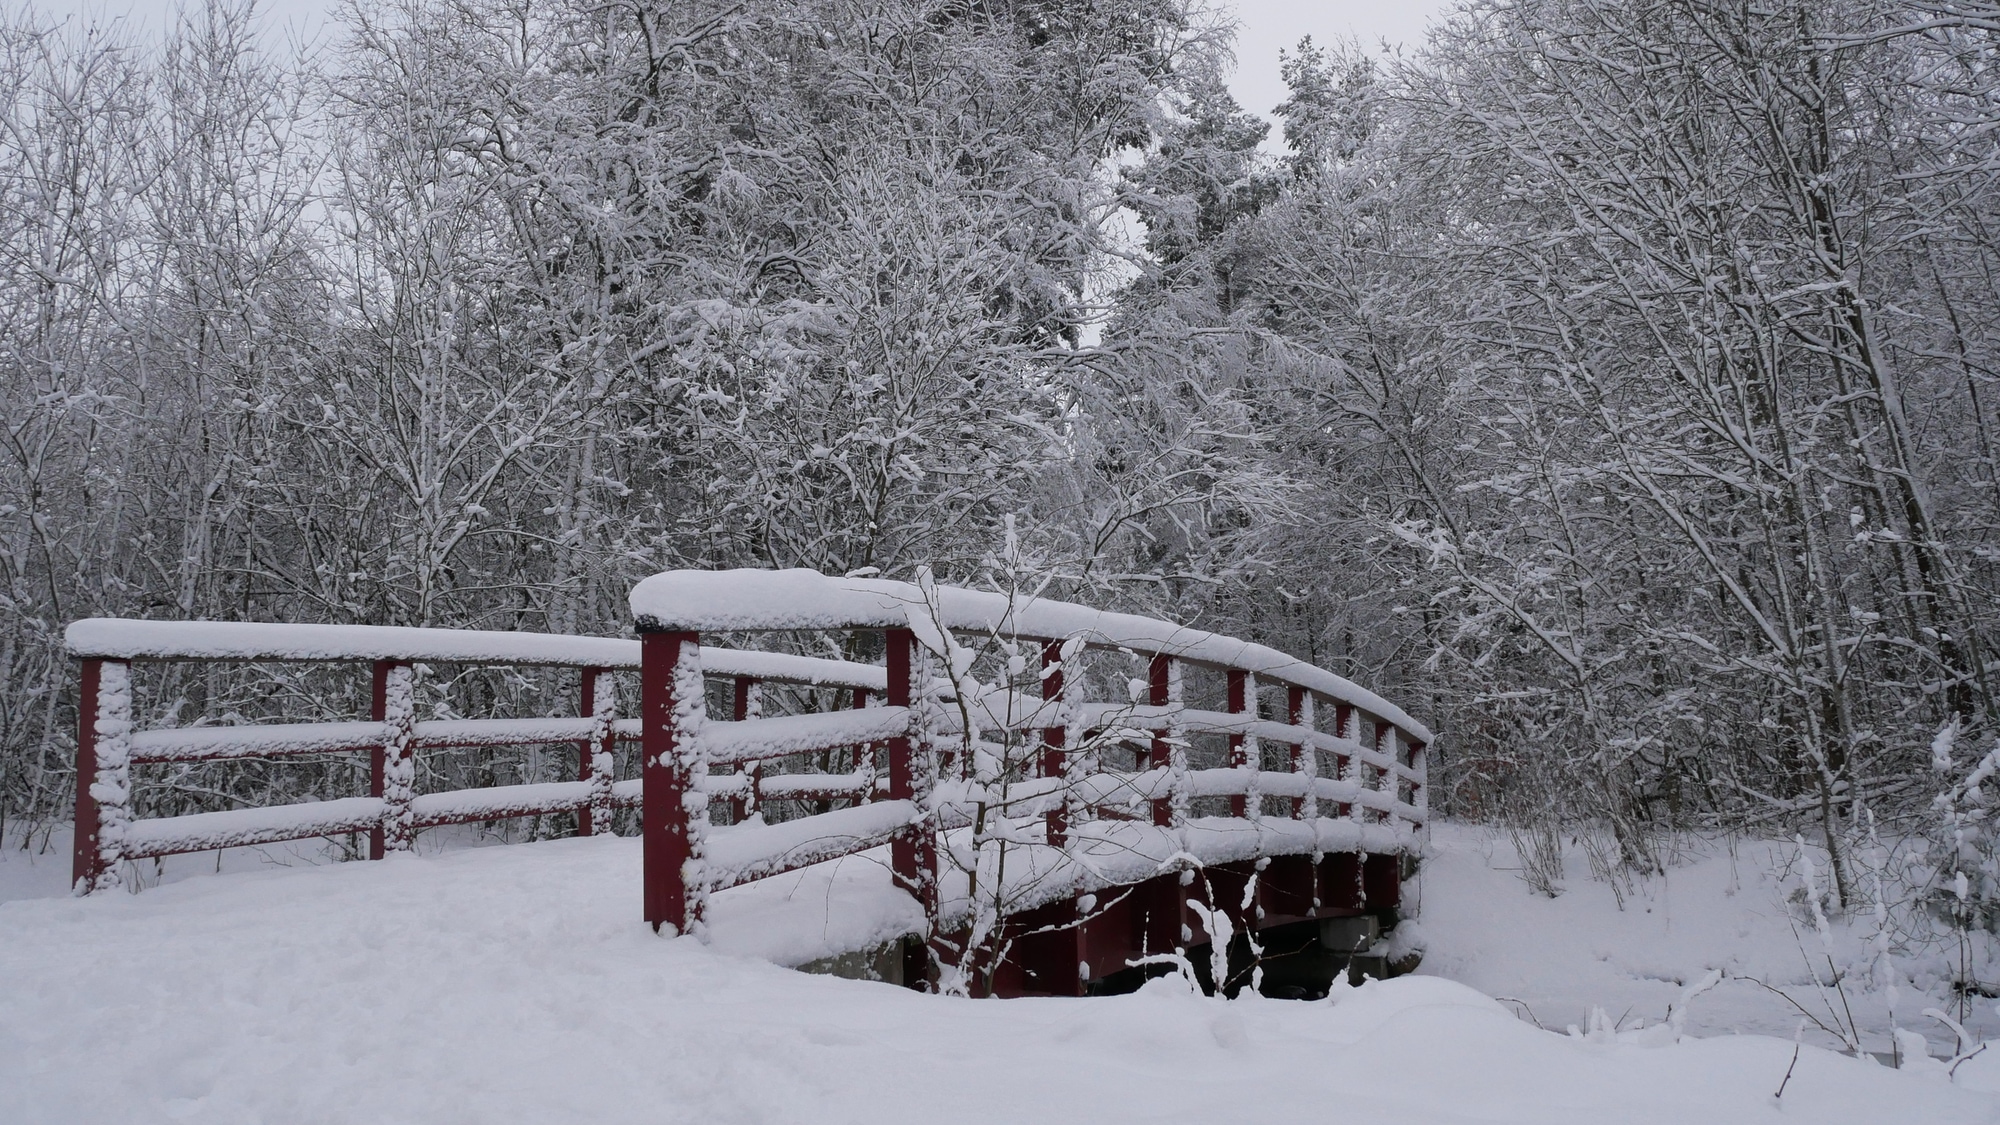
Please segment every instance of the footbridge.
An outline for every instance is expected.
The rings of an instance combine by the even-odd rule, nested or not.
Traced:
[[[1426,824],[1426,728],[1390,702],[1334,674],[1261,645],[1152,619],[1026,595],[794,571],[671,571],[641,581],[629,596],[637,639],[388,627],[89,619],[70,625],[66,644],[80,666],[74,889],[84,895],[121,887],[134,860],[321,837],[374,859],[411,849],[424,829],[532,816],[562,835],[637,834],[644,862],[634,901],[655,931],[709,941],[733,902],[784,876],[820,876],[819,891],[756,915],[760,927],[821,927],[847,883],[825,873],[858,864],[879,874],[882,925],[862,927],[818,967],[979,995],[1072,995],[1128,989],[1154,973],[1187,971],[1208,987],[1309,995],[1354,963],[1382,973],[1383,937],[1412,909],[1403,894]],[[335,678],[368,668],[370,716],[298,718],[281,692],[257,721],[191,707],[184,674],[174,707],[142,696],[169,669],[201,664],[291,668]],[[155,816],[163,771],[311,762],[365,764],[368,794]],[[468,667],[572,683],[576,707],[550,708],[545,691],[514,694],[556,714],[471,717],[431,704],[426,678]],[[426,783],[425,756],[463,747],[534,749],[574,778],[451,788]]]

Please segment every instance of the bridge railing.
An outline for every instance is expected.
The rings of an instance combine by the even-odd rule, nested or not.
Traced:
[[[1073,604],[954,588],[828,577],[809,571],[681,572],[656,575],[635,587],[630,600],[641,642],[646,917],[656,928],[699,929],[709,892],[781,870],[889,843],[893,876],[922,901],[936,931],[945,922],[938,848],[978,807],[999,816],[1042,820],[1038,844],[1059,851],[1083,835],[1143,860],[1128,874],[1139,880],[1173,855],[1226,862],[1284,854],[1342,853],[1360,856],[1395,861],[1427,818],[1426,763],[1429,729],[1374,693],[1267,647],[1146,618],[1103,612]],[[825,742],[879,739],[886,752],[886,799],[751,833],[712,834],[701,793],[708,770],[775,736],[756,725],[710,723],[699,686],[715,659],[704,633],[881,630],[887,702],[868,731],[838,730],[834,716],[800,717],[795,728]],[[1040,652],[1039,693],[956,682],[959,635],[1003,638],[1012,649]],[[1072,699],[1080,655],[1092,651],[1121,653],[1144,662],[1147,675],[1133,702]],[[965,741],[967,715],[980,730],[1029,736],[1037,745],[1028,777],[976,778]],[[1189,706],[1184,685],[1189,668],[1219,674],[1227,685],[1225,710]],[[1039,899],[1083,894],[1113,876],[1101,862],[1048,881]],[[1198,736],[1226,743],[1226,766],[1192,769],[1189,752]],[[1135,757],[1130,770],[1104,767],[1105,747],[1127,746]],[[1262,715],[1263,685],[1284,698],[1278,717]],[[1398,876],[1393,867],[1370,877],[1392,901]],[[1197,801],[1226,800],[1227,816],[1198,816]],[[1277,750],[1285,768],[1266,769],[1266,744]]]
[[[573,812],[584,835],[609,830],[614,809],[639,806],[641,783],[614,778],[614,746],[640,739],[638,720],[621,716],[614,673],[639,669],[642,649],[636,640],[505,632],[382,627],[91,619],[73,623],[65,636],[70,655],[81,661],[73,879],[78,894],[119,885],[121,862],[191,852],[366,832],[371,859],[411,846],[417,830],[458,823]],[[214,662],[364,665],[372,671],[371,714],[367,720],[184,726],[142,730],[135,728],[132,665],[139,662]],[[370,754],[369,794],[321,801],[147,818],[134,817],[132,766],[284,758],[342,753]],[[578,675],[579,707],[575,716],[424,720],[416,715],[413,671],[418,663],[562,668]],[[577,780],[417,793],[414,758],[418,749],[563,744],[578,747]],[[765,683],[845,689],[858,704],[884,687],[882,669],[862,664],[782,654],[711,649],[706,675],[730,679],[739,720],[753,719]],[[757,800],[872,796],[853,778],[761,778],[763,758],[729,742],[723,723],[718,730],[716,765],[742,764],[738,774],[707,777],[702,788],[733,804],[739,819],[755,810]],[[797,725],[773,718],[778,746],[818,744],[783,732]],[[866,717],[849,725],[864,735],[881,723],[871,712],[853,712]]]
[[[640,582],[630,598],[639,640],[400,628],[90,620],[71,626],[68,647],[82,662],[75,873],[79,893],[117,884],[122,860],[367,831],[372,857],[410,846],[419,828],[472,820],[574,812],[584,833],[607,831],[616,808],[641,810],[645,916],[657,928],[699,932],[710,893],[885,844],[890,872],[923,905],[933,937],[963,922],[968,907],[967,826],[979,815],[990,839],[997,823],[1024,854],[1008,868],[1007,910],[1069,910],[1072,935],[1096,890],[1188,875],[1191,862],[1225,884],[1228,866],[1284,858],[1291,875],[1267,881],[1274,914],[1301,919],[1395,907],[1402,861],[1427,817],[1426,728],[1394,705],[1345,679],[1266,647],[1161,621],[1044,599],[793,571],[669,572]],[[134,729],[131,666],[141,661],[300,661],[371,667],[372,704],[368,720]],[[370,754],[370,793],[326,801],[135,820],[130,769],[149,762],[205,762],[356,751]],[[570,716],[423,719],[417,715],[416,664],[547,666],[577,673],[579,708]],[[414,752],[426,747],[564,744],[578,746],[577,780],[417,793]],[[880,666],[716,647],[704,637],[774,632],[843,634],[850,651],[880,633]],[[849,709],[765,715],[764,685],[793,684],[845,692]],[[1173,916],[1153,950],[1184,943],[1186,892],[1162,885],[1147,919]],[[968,674],[976,660],[960,640],[1011,654],[991,685]],[[615,778],[613,749],[639,742],[639,778]],[[1103,699],[1088,696],[1112,666],[1143,672]],[[638,713],[620,703],[614,673],[638,670]],[[1072,979],[1087,959],[1078,948],[1073,965],[1041,979]],[[778,801],[797,816],[774,822],[762,814]]]

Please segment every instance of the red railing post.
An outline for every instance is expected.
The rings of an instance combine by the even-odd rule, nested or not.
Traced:
[[[99,862],[100,823],[99,805],[91,791],[96,779],[96,726],[102,661],[83,660],[81,667],[77,705],[76,758],[76,785],[73,842],[72,891],[79,896],[97,888],[101,869]]]
[[[383,660],[374,662],[371,701],[371,719],[389,727],[381,744],[371,748],[370,795],[385,800],[382,823],[370,832],[370,860],[382,859],[386,851],[410,850],[414,841],[414,821],[411,808],[415,778],[412,742],[415,721],[413,668],[405,661]]]
[[[1232,768],[1254,771],[1249,784],[1251,792],[1231,798],[1232,815],[1239,818],[1262,816],[1261,800],[1255,793],[1255,771],[1261,770],[1261,756],[1256,736],[1238,733],[1229,735],[1230,763]],[[1257,717],[1254,676],[1243,669],[1230,669],[1227,674],[1228,694],[1228,710],[1233,714]]]
[[[732,720],[739,722],[761,717],[761,681],[749,676],[736,676],[733,681],[732,704]],[[731,800],[732,823],[741,823],[761,808],[761,786],[762,760],[745,763],[743,770],[747,783],[747,792]]]
[[[853,772],[864,778],[865,788],[861,795],[855,799],[854,804],[869,803],[875,801],[874,780],[875,743],[862,743],[855,746],[853,752]],[[867,688],[855,687],[851,689],[851,708],[857,710],[866,709],[869,697]]]
[[[1154,825],[1179,827],[1185,823],[1189,809],[1186,744],[1180,730],[1181,720],[1169,716],[1155,729],[1151,745],[1151,766],[1169,771],[1169,795],[1164,799],[1153,799]],[[1149,663],[1149,702],[1152,706],[1178,708],[1182,698],[1182,678],[1178,660],[1165,654],[1155,654]]]
[[[1357,712],[1351,704],[1337,703],[1336,708],[1335,737],[1359,743],[1359,735]],[[1342,781],[1356,781],[1350,756],[1346,754],[1335,754],[1335,778]],[[1352,805],[1348,802],[1338,802],[1336,815],[1341,818],[1351,817]]]
[[[596,677],[599,668],[587,667],[581,670],[579,696],[579,716],[594,718]],[[592,735],[578,742],[577,780],[587,783],[591,781],[594,771],[595,747],[595,723]],[[594,822],[593,809],[587,803],[577,814],[578,836],[588,836],[593,834]]]
[[[1421,742],[1411,741],[1409,745],[1409,769],[1420,778],[1428,778],[1425,760],[1427,745]],[[1428,805],[1427,788],[1424,782],[1413,778],[1410,782],[1411,789],[1410,802],[1427,819]]]
[[[73,844],[72,893],[81,895],[121,885],[119,866],[123,858],[125,828],[130,822],[129,739],[132,707],[129,663],[94,659],[82,661],[78,700],[77,783]]]
[[[1043,641],[1041,664],[1043,672],[1040,682],[1042,699],[1046,702],[1057,702],[1059,713],[1064,690],[1065,671],[1061,666],[1062,644],[1058,640]],[[1041,772],[1044,777],[1063,777],[1066,771],[1066,726],[1059,724],[1041,728]],[[1059,847],[1067,843],[1069,827],[1068,795],[1064,794],[1063,799],[1045,813],[1046,843]]]
[[[921,819],[891,841],[891,866],[894,879],[917,898],[925,912],[928,929],[926,944],[905,946],[904,981],[911,988],[927,988],[931,982],[933,957],[926,946],[938,938],[937,862],[934,833],[928,820]],[[920,717],[908,733],[888,740],[889,800],[919,802],[928,797],[932,781],[928,751]],[[914,633],[907,629],[885,629],[886,702],[889,706],[917,708],[925,686],[917,681],[922,674]]]
[[[698,788],[701,759],[700,726],[704,705],[698,633],[674,631],[642,633],[641,705],[642,727],[642,845],[645,916],[656,932],[669,926],[676,935],[701,929],[705,874],[701,869],[703,832],[707,819],[707,801]]]
[[[1041,729],[1042,749],[1041,771],[1044,777],[1064,777],[1066,785],[1059,802],[1045,813],[1046,843],[1060,848],[1068,843],[1074,812],[1080,819],[1083,809],[1078,795],[1070,787],[1077,779],[1076,760],[1072,757],[1067,740],[1068,709],[1064,704],[1068,668],[1064,668],[1064,642],[1048,639],[1042,644],[1040,684],[1044,704],[1055,703],[1054,723]],[[1079,899],[1070,899],[1066,907],[1070,913],[1066,928],[1048,936],[1050,964],[1046,966],[1045,985],[1055,995],[1081,996],[1085,993],[1090,969],[1087,960],[1088,917]]]
[[[580,714],[593,720],[591,737],[579,743],[578,777],[589,784],[588,802],[578,813],[578,833],[585,836],[612,832],[612,788],[615,765],[615,745],[612,724],[616,717],[616,685],[613,672],[603,668],[585,668],[582,672]]]
[[[1398,732],[1394,726],[1383,719],[1377,718],[1374,722],[1374,748],[1393,762],[1399,758],[1400,752],[1397,747]],[[1394,770],[1370,764],[1370,788],[1379,793],[1387,793],[1393,801],[1397,795],[1399,780]],[[1386,822],[1393,819],[1392,814],[1378,810],[1368,819],[1378,822]]]
[[[866,709],[868,701],[868,692],[866,688],[852,687],[850,691],[850,709],[857,710]],[[853,751],[853,768],[858,771],[862,766],[862,761],[866,751],[866,744],[857,744]]]
[[[1431,748],[1421,743],[1410,743],[1410,772],[1417,776],[1410,780],[1410,805],[1414,805],[1419,813],[1424,813],[1424,821],[1430,821],[1430,788],[1423,784],[1430,780],[1430,763],[1425,759]]]
[[[1291,744],[1291,769],[1304,779],[1305,793],[1292,801],[1292,816],[1296,819],[1314,820],[1319,816],[1316,783],[1318,778],[1317,749],[1309,736]],[[1289,685],[1287,693],[1287,722],[1294,727],[1302,727],[1310,731],[1315,727],[1315,701],[1310,691],[1298,685]]]

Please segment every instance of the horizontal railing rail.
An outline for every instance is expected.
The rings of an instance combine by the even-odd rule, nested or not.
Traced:
[[[408,846],[417,830],[461,823],[574,813],[582,835],[607,830],[613,809],[638,807],[643,795],[637,778],[623,784],[611,777],[613,745],[640,739],[639,722],[619,717],[612,673],[640,667],[640,643],[629,639],[391,627],[89,619],[72,623],[65,637],[70,655],[82,662],[73,879],[80,894],[118,884],[120,863],[183,853],[367,832],[371,859]],[[134,728],[131,664],[209,661],[371,665],[373,719]],[[131,767],[364,752],[370,754],[370,796],[135,819]],[[410,707],[408,668],[433,663],[574,669],[580,674],[583,704],[576,716],[416,720]],[[877,708],[812,716],[785,716],[750,724],[717,723],[719,762],[749,766],[732,787],[714,777],[718,797],[751,795],[758,787],[756,763],[803,752],[843,748],[908,720]],[[578,780],[415,793],[411,757],[426,748],[532,746],[564,743],[579,746]],[[884,671],[878,666],[790,654],[713,648],[707,675],[734,681],[737,696],[752,700],[766,683],[845,689],[861,699],[884,690]],[[815,785],[772,779],[787,799],[853,798],[873,791],[843,778]]]

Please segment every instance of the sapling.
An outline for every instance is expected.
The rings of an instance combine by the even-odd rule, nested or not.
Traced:
[[[1948,853],[1934,869],[1929,897],[1934,915],[1941,916],[1954,934],[1957,956],[1957,1017],[1961,1023],[1970,1017],[1971,997],[1977,989],[1973,959],[1973,930],[1992,927],[1992,904],[2000,887],[2000,844],[1994,840],[1992,812],[1984,786],[2000,769],[2000,740],[1963,779],[1946,786],[1932,802],[1939,819],[1937,831]],[[1960,727],[1956,719],[1941,729],[1932,746],[1932,769],[1943,775],[1954,768],[1952,753]]]
[[[1022,554],[1010,522],[1004,557],[987,562],[992,586],[1008,598],[1010,610],[992,631],[961,636],[946,627],[937,585],[928,567],[918,567],[917,584],[925,605],[908,616],[922,657],[937,668],[926,695],[926,714],[934,718],[933,746],[955,741],[960,775],[971,809],[968,839],[941,849],[939,855],[966,875],[969,915],[961,944],[934,934],[933,951],[942,963],[938,965],[942,990],[962,994],[990,990],[994,974],[1021,938],[1079,927],[1123,899],[1120,895],[1100,904],[1095,895],[1081,895],[1075,917],[1025,932],[1005,922],[1031,899],[1048,897],[1050,877],[1089,885],[1093,874],[1087,856],[1071,849],[1066,862],[1036,873],[1032,862],[1009,878],[1010,856],[1022,849],[1047,844],[1043,816],[1058,801],[1072,833],[1086,827],[1093,813],[1079,782],[1097,772],[1100,747],[1134,737],[1119,714],[1100,715],[1088,730],[1068,700],[1086,688],[1083,637],[1066,638],[1049,654],[1042,638],[1015,637],[1008,626],[1049,582]],[[1058,789],[1050,793],[1045,784],[1019,789],[1047,745],[1039,732],[1053,729],[1064,733]],[[1058,674],[1068,686],[1052,698],[1043,698],[1043,687]],[[940,719],[955,712],[956,724]]]
[[[1232,978],[1229,971],[1229,952],[1236,935],[1236,924],[1216,898],[1213,885],[1204,873],[1202,880],[1207,893],[1207,902],[1192,897],[1186,900],[1188,908],[1196,917],[1210,938],[1210,969],[1215,995],[1224,996]],[[1254,992],[1261,992],[1263,973],[1261,962],[1263,948],[1256,935],[1255,922],[1255,901],[1261,873],[1269,861],[1258,861],[1247,881],[1238,909],[1244,921],[1244,934],[1251,959],[1249,987]]]
[[[1146,955],[1124,962],[1127,968],[1139,968],[1155,965],[1170,965],[1176,970],[1174,974],[1182,981],[1191,995],[1201,995],[1198,977],[1192,963],[1187,957],[1183,948],[1178,948],[1170,952]]]
[[[1189,898],[1186,905],[1197,917],[1210,938],[1210,971],[1216,996],[1222,996],[1228,979],[1228,948],[1234,936],[1234,926],[1226,912],[1218,906],[1211,907],[1194,898]],[[1212,886],[1208,898],[1213,901]]]
[[[1794,1042],[1794,1050],[1784,1075],[1773,1096],[1774,1103],[1781,1101],[1784,1092],[1792,1076],[1801,1052],[1803,1032],[1805,1025],[1805,1021],[1801,1020],[1795,1029]]]
[[[1251,991],[1261,994],[1263,974],[1262,960],[1263,948],[1256,927],[1259,909],[1255,903],[1261,874],[1269,867],[1269,858],[1260,858],[1254,865],[1253,873],[1247,881],[1239,908],[1245,923],[1245,935],[1251,958]]]
[[[1738,978],[1762,987],[1792,1006],[1802,1017],[1801,1027],[1808,1021],[1831,1037],[1839,1040],[1850,1053],[1859,1053],[1859,1032],[1844,990],[1844,978],[1834,960],[1831,929],[1820,903],[1821,892],[1814,863],[1802,835],[1795,835],[1802,872],[1802,893],[1808,903],[1825,962],[1831,975],[1830,981],[1821,976],[1816,958],[1806,950],[1804,938],[1798,933],[1797,919],[1787,911],[1788,921],[1821,1003],[1827,1011],[1825,1020],[1809,1010],[1790,994],[1754,977],[1744,976]]]
[[[1811,956],[1806,957],[1815,987],[1834,1020],[1835,1029],[1850,1053],[1860,1053],[1858,1028],[1845,992],[1842,975],[1834,959],[1834,945],[1831,929],[1821,903],[1815,865],[1802,835],[1796,835],[1805,893],[1822,953],[1829,969],[1831,986],[1840,1003],[1839,1013],[1834,1012],[1832,1001],[1827,995],[1827,984],[1823,983]]]

